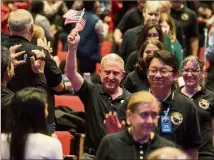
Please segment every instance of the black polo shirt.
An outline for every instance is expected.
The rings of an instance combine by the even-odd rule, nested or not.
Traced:
[[[98,149],[96,158],[99,160],[110,160],[108,159],[115,160],[122,160],[122,159],[126,160],[141,159],[145,159],[149,153],[150,153],[154,150],[159,148],[168,146],[171,147],[175,147],[175,144],[168,140],[162,137],[161,137],[157,134],[154,135],[153,139],[150,138],[148,142],[143,144],[141,144],[135,141],[132,136],[128,130],[129,129],[126,129],[122,131],[117,133],[111,134],[106,135],[103,139]]]
[[[143,24],[143,19],[144,19],[142,14],[136,6],[135,8],[133,8],[126,12],[125,14],[118,25],[117,28],[121,30],[120,31],[124,34],[126,30],[127,31],[129,29],[133,28],[142,24]]]
[[[130,97],[130,93],[124,88],[123,89],[123,94],[115,99],[113,101],[109,94],[107,94],[102,86],[98,84],[93,84],[86,81],[84,81],[84,82],[77,94],[80,98],[84,105],[85,109],[86,132],[85,143],[85,147],[89,148],[93,148],[95,150],[97,149],[100,143],[102,138],[106,135],[106,132],[104,124],[105,114],[110,112],[111,111],[117,111],[126,98]]]
[[[137,62],[138,62],[137,55],[138,51],[134,50],[136,51],[131,52],[127,59],[127,61],[125,65],[125,69],[126,73],[129,73],[135,70]]]
[[[184,38],[186,50],[184,53],[185,53],[184,57],[191,55],[191,41],[190,41],[192,37],[198,37],[199,35],[198,30],[198,26],[196,13],[192,10],[188,8],[185,6],[184,8],[179,11],[177,11],[173,9],[171,11],[171,16],[180,22],[180,23],[183,27],[184,33],[185,38]]]
[[[135,70],[126,75],[126,76],[123,82],[123,85],[129,92],[134,93],[138,91],[146,89],[150,86],[148,81],[146,72],[142,70],[141,71],[139,67],[138,66]]]
[[[211,122],[214,117],[214,92],[209,91],[208,89],[202,88],[202,89],[193,95],[191,99],[192,99],[195,104],[197,108],[197,112],[198,114],[200,127],[202,143],[199,150],[199,157],[207,156],[211,156],[214,160],[214,150],[213,146],[212,133]]]
[[[21,56],[17,57],[17,60],[22,60],[26,59],[23,57],[27,56],[29,57],[33,55],[32,50],[44,50],[46,57],[46,62],[44,70],[45,76],[46,77],[48,86],[46,92],[47,90],[48,100],[48,113],[49,111],[48,120],[48,124],[50,124],[54,123],[54,119],[55,115],[54,114],[55,107],[54,94],[54,90],[53,92],[52,88],[58,86],[62,80],[62,76],[61,72],[52,58],[51,60],[50,54],[43,48],[35,45],[31,43],[26,39],[22,37],[18,36],[11,36],[1,44],[9,49],[12,45],[21,44],[23,45],[17,50],[17,52],[22,51],[26,51],[24,52],[26,53]],[[32,70],[31,67],[31,63],[29,59],[28,58],[27,63],[26,63],[22,65],[18,66],[14,69],[15,74],[8,84],[8,88],[15,92],[24,88],[34,86],[36,75]]]
[[[157,133],[161,136],[173,142],[183,149],[198,148],[200,147],[201,143],[200,131],[197,113],[195,104],[187,97],[179,93],[175,92],[173,92],[165,101],[160,104],[162,104],[159,116],[164,115],[164,111],[167,111],[168,107],[170,107],[169,114],[171,117],[172,133],[162,133],[161,130],[160,117],[159,120],[157,129]],[[121,106],[121,107],[118,111],[118,116],[120,120],[124,120],[126,119],[126,115],[125,113],[127,101]]]

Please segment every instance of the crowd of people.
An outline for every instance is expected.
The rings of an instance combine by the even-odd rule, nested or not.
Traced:
[[[12,1],[6,0],[1,2],[2,7],[1,32],[1,137],[1,158],[18,160],[23,159],[63,159],[62,146],[54,133],[56,129],[55,116],[55,102],[54,95],[70,94],[78,96],[84,105],[85,113],[85,138],[83,154],[80,159],[114,160],[129,159],[214,159],[214,30],[214,2],[204,1],[154,1],[140,0],[134,1],[104,0],[48,1],[36,0]],[[63,15],[70,9],[81,11],[85,9],[86,24],[81,32],[72,24],[64,25]],[[111,52],[102,57],[100,44],[104,41],[110,41],[112,45]],[[57,55],[59,41],[62,45],[62,50],[68,52],[65,61],[60,61]],[[92,81],[84,80],[84,73],[91,73]],[[96,70],[97,63],[100,63],[99,74]],[[204,51],[203,57],[201,53],[202,47]]]

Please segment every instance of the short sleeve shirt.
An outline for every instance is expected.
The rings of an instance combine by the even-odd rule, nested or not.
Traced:
[[[122,131],[117,133],[112,134],[108,134],[108,135],[104,137],[99,147],[96,158],[102,160],[107,160],[112,159],[110,160],[135,159],[145,159],[149,153],[150,153],[154,150],[159,148],[168,146],[169,147],[175,147],[175,144],[168,140],[162,137],[161,137],[157,134],[154,135],[153,139],[149,139],[148,143],[141,144],[135,141],[132,136],[128,129],[126,129]]]
[[[160,117],[159,120],[157,129],[157,133],[161,136],[175,143],[179,147],[183,149],[199,148],[199,147],[201,143],[200,131],[197,113],[195,104],[188,98],[180,93],[174,92],[162,103],[161,108],[159,115],[165,115],[165,111],[167,111],[168,107],[170,107],[169,112],[169,114],[172,126],[172,133],[162,133],[161,130]],[[118,111],[118,116],[120,120],[124,120],[126,118],[126,114],[125,113],[127,101],[124,102],[124,103]],[[190,135],[192,136],[187,136]]]
[[[212,136],[211,121],[214,117],[214,92],[209,91],[208,89],[202,88],[202,89],[193,95],[191,99],[192,99],[196,106],[199,119],[200,128],[202,141],[202,145],[200,147],[199,152],[199,156],[202,155],[213,156],[214,159],[214,149],[213,147]]]
[[[120,106],[124,101],[125,99],[129,97],[130,93],[125,89],[123,87],[123,94],[116,98],[116,99],[112,100],[111,96],[105,92],[104,88],[101,85],[97,84],[93,84],[86,81],[84,81],[83,85],[77,93],[84,105],[85,109],[86,130],[85,146],[89,148],[97,149],[101,140],[106,134],[105,126],[104,126],[103,122],[105,118],[105,114],[109,113],[111,111],[113,112],[118,110]]]

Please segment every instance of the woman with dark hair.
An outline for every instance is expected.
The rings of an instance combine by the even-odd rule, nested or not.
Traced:
[[[48,115],[47,104],[47,96],[43,90],[38,88],[26,88],[19,91],[13,96],[11,103],[10,109],[11,119],[9,125],[9,129],[8,133],[1,133],[1,158],[4,159],[22,160],[25,159],[62,159],[62,147],[60,142],[55,138],[49,136],[48,133],[46,119]]]
[[[181,89],[180,87],[180,92],[192,99],[196,106],[199,119],[200,128],[201,134],[202,144],[199,149],[199,160],[214,159],[214,146],[213,148],[214,137],[213,132],[214,134],[214,92],[211,91],[205,88],[201,85],[201,81],[203,78],[203,74],[204,64],[199,58],[199,57],[194,56],[190,56],[185,58],[182,64],[182,76],[184,80],[185,84]]]
[[[145,89],[149,87],[149,84],[147,78],[145,67],[145,60],[147,56],[152,54],[155,52],[153,51],[162,50],[163,48],[163,46],[161,42],[155,39],[149,39],[151,40],[146,40],[142,45],[138,52],[137,53],[137,57],[135,54],[137,64],[134,66],[136,67],[134,71],[130,72],[126,77],[123,82],[124,87],[130,92],[132,93]]]
[[[136,45],[136,51],[133,51],[128,57],[125,67],[126,72],[128,73],[133,71],[134,70],[137,63],[137,51],[139,51],[142,44],[147,40],[153,40],[151,39],[159,40],[163,45],[166,38],[162,32],[160,25],[155,21],[151,21],[151,20],[147,22],[142,29],[140,34],[137,40]]]

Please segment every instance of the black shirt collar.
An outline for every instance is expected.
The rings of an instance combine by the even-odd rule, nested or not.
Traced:
[[[163,104],[172,105],[172,102],[175,96],[175,91],[172,90],[171,94],[168,96],[166,100],[162,101],[159,101]],[[151,89],[149,87],[148,91],[151,93]]]
[[[11,35],[10,38],[15,39],[17,39],[25,41],[30,42],[30,41],[23,37],[15,35]]]
[[[122,100],[126,99],[126,97],[130,94],[121,84],[120,87],[121,87],[123,91],[122,95],[121,95],[115,99]],[[100,94],[107,95],[111,96],[105,91],[105,90],[101,84],[101,86],[99,90]]]
[[[158,136],[155,132],[154,135],[155,136],[151,139],[150,137],[149,140],[149,141],[143,144],[139,144],[141,143],[135,141],[129,131],[127,127],[125,130],[125,134],[127,134],[127,136],[125,136],[123,140],[124,140],[125,143],[131,145],[136,145],[134,146],[139,147],[141,145],[145,146],[146,145],[147,145],[156,139],[157,139],[157,135]]]

